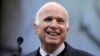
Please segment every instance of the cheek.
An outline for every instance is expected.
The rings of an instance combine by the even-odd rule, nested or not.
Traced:
[[[43,42],[44,36],[45,33],[44,32],[44,27],[43,26],[39,26],[38,29],[38,34],[37,34],[41,42],[42,40]]]
[[[64,26],[60,26],[60,29],[62,34],[61,35],[63,39],[65,39],[67,34],[67,28]]]
[[[43,24],[40,24],[39,28],[38,29],[39,34],[42,38],[45,34],[45,30],[47,29],[47,25]]]
[[[62,33],[66,33],[67,29],[65,26],[61,26],[59,27]]]

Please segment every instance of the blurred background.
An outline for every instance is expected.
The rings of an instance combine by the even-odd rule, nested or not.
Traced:
[[[33,20],[34,21],[36,14],[36,13],[41,6],[45,3],[50,1],[54,1],[58,2],[64,6],[68,11],[69,15],[70,27],[68,35],[66,39],[66,40],[69,44],[75,48],[86,51],[96,56],[100,56],[100,0],[2,0],[2,13],[1,30],[2,28],[1,43],[3,45],[0,45],[1,56],[10,56],[14,53],[14,49],[18,48],[17,47],[17,38],[19,37],[23,37],[24,41],[22,45],[21,44],[22,49],[22,53],[20,54],[24,55],[29,53],[35,50],[39,47],[40,43],[36,34],[34,30],[34,28],[32,24]]]

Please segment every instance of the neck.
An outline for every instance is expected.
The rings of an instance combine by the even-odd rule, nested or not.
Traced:
[[[62,43],[58,45],[56,44],[42,44],[41,46],[44,50],[45,51],[48,53],[53,53]]]

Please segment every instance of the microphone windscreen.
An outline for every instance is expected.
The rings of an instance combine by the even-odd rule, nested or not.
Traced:
[[[18,37],[17,42],[18,44],[22,44],[23,42],[23,37]]]

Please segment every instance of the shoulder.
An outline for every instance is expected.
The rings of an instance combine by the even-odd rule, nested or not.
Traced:
[[[73,55],[76,56],[95,56],[85,51],[76,49],[72,47],[67,43],[65,41],[66,50],[67,54],[73,56]]]
[[[95,56],[87,52],[82,50],[74,49],[74,50],[77,55],[78,56]]]

